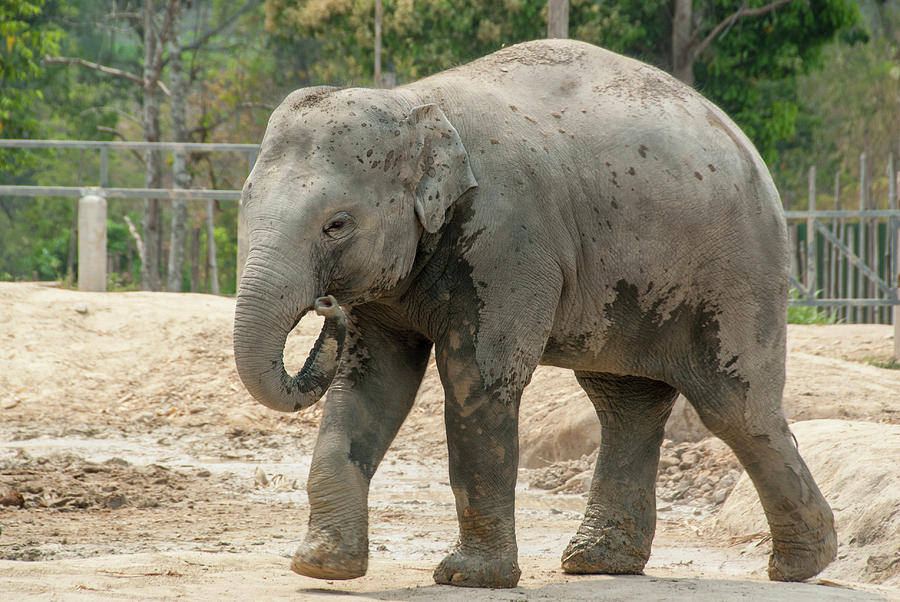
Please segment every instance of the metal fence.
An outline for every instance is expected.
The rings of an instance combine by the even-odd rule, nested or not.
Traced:
[[[863,199],[859,211],[821,210],[816,208],[815,168],[810,168],[809,210],[785,212],[790,228],[792,251],[791,283],[796,293],[790,304],[827,308],[842,320],[850,322],[892,322],[891,309],[900,306],[900,210],[898,206],[899,174],[894,175],[892,158],[889,169],[891,176],[888,210],[867,209]],[[229,152],[245,154],[249,171],[256,159],[259,145],[211,143],[64,141],[55,140],[0,140],[0,148],[97,150],[100,154],[100,167],[96,186],[42,186],[0,185],[0,195],[29,196],[53,196],[146,199],[223,200],[240,201],[240,190],[118,188],[109,186],[108,159],[110,150],[154,150],[185,154],[191,152]],[[242,268],[246,252],[246,234],[240,210],[238,224],[238,271]],[[900,319],[893,318],[896,328]]]
[[[183,200],[188,201],[240,201],[242,191],[230,189],[202,189],[109,187],[109,151],[155,151],[170,152],[174,155],[201,152],[217,152],[238,153],[246,156],[248,173],[255,162],[259,146],[254,144],[94,141],[42,140],[0,140],[0,148],[10,148],[31,150],[44,149],[94,150],[100,152],[100,165],[95,186],[41,186],[0,184],[0,196],[55,197],[78,197],[87,209],[86,213],[103,224],[92,224],[91,231],[97,231],[105,246],[105,203],[103,212],[97,212],[94,200],[98,198]],[[79,244],[79,287],[88,290],[94,290],[96,285],[82,286],[86,283],[105,282],[105,267],[102,277],[96,274],[81,274],[82,266],[105,265],[105,261],[100,261],[96,258],[80,256],[83,245]],[[238,222],[237,280],[239,280],[247,250],[247,239],[242,214],[239,208]],[[85,245],[85,249],[97,249],[98,245]]]
[[[808,210],[784,212],[788,220],[791,249],[791,283],[798,297],[789,301],[793,305],[804,305],[822,308],[841,321],[857,323],[864,322],[888,323],[892,322],[892,309],[900,305],[900,208],[898,204],[898,174],[893,173],[893,161],[889,160],[888,209],[874,209],[866,194],[865,180],[861,178],[859,210],[839,210],[839,182],[834,189],[834,210],[820,210],[816,204],[816,170],[810,167],[808,190]]]
[[[123,150],[152,150],[186,154],[190,152],[234,152],[244,154],[248,161],[248,171],[254,165],[259,146],[254,144],[153,142],[83,141],[52,140],[0,140],[0,148],[43,149],[99,150],[100,154],[100,167],[96,186],[46,186],[0,185],[0,195],[11,196],[53,196],[82,197],[85,191],[96,193],[100,189],[105,198],[145,199],[149,198],[195,200],[240,200],[241,190],[180,189],[119,188],[109,187],[109,152]]]

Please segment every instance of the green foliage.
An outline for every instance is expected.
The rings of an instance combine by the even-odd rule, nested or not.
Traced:
[[[74,204],[71,200],[41,199],[0,198],[0,272],[7,279],[62,280],[66,276],[74,214]]]
[[[802,2],[792,2],[765,16],[742,19],[716,40],[714,52],[703,54],[695,67],[698,89],[714,100],[738,122],[755,143],[769,164],[777,162],[780,143],[791,140],[794,135],[802,103],[798,88],[798,78],[822,66],[822,49],[840,33],[851,31],[859,19],[856,3],[849,0],[809,0]],[[722,18],[735,8],[736,2],[717,0],[717,15]],[[763,0],[749,4],[765,4]]]
[[[789,305],[787,309],[787,320],[789,324],[803,324],[826,325],[838,323],[837,316],[814,306]],[[797,290],[792,288],[790,292],[790,299],[798,299],[799,297]],[[822,291],[818,291],[816,295],[818,297]]]
[[[822,48],[837,35],[850,36],[859,14],[852,0],[809,0],[790,3],[765,16],[740,18],[724,30],[694,64],[697,88],[728,112],[750,136],[770,165],[777,160],[780,146],[794,137],[802,105],[798,89],[798,78],[821,65]],[[407,81],[465,62],[516,42],[543,37],[546,30],[546,0],[479,0],[471,2],[444,0],[384,0],[383,48],[385,71],[396,70],[398,81]],[[266,0],[266,29],[284,38],[311,37],[321,42],[319,60],[313,70],[322,81],[370,83],[373,70],[374,0]],[[623,0],[615,3],[596,0],[570,0],[570,32],[573,38],[591,42],[672,70],[672,0]],[[696,39],[701,40],[743,4],[736,0],[709,0],[695,3]],[[747,3],[750,8],[765,5],[769,0],[753,0]]]
[[[896,91],[900,75],[900,3],[896,0],[860,0],[865,27],[856,26],[859,10],[851,0],[806,0],[793,2],[766,16],[740,19],[725,29],[695,63],[696,87],[736,118],[780,175],[779,182],[802,182],[799,172],[780,169],[783,163],[798,163],[804,171],[809,159],[796,159],[809,150],[845,173],[854,168],[854,155],[864,139],[875,148],[887,147],[897,131]],[[375,0],[208,0],[193,0],[183,15],[184,65],[191,79],[188,110],[191,141],[259,142],[271,106],[292,89],[314,83],[372,83]],[[111,18],[113,0],[0,0],[0,136],[108,140],[115,136],[140,140],[141,87],[133,82],[75,66],[39,64],[44,53],[80,57],[140,75],[144,52],[140,19]],[[513,43],[545,36],[547,0],[384,0],[383,72],[396,74],[399,84],[468,61]],[[63,278],[72,258],[68,256],[74,216],[72,199],[0,199],[0,278]],[[670,69],[673,0],[570,0],[570,35]],[[62,185],[99,184],[99,153],[11,151],[0,157],[16,156],[17,170],[2,172],[3,183]],[[129,288],[139,281],[140,264],[133,240],[122,219],[125,214],[141,229],[141,201],[110,200],[108,234],[116,288]],[[194,187],[239,188],[248,170],[245,157],[221,153],[190,156]],[[236,205],[220,202],[215,218],[221,292],[234,292]],[[698,40],[742,5],[741,0],[696,0],[693,7]],[[143,186],[143,164],[129,152],[110,153],[111,186]],[[204,206],[190,204],[188,228],[204,228]],[[171,138],[171,118],[163,98],[162,138]],[[140,12],[140,2],[118,2],[119,12]],[[761,6],[770,0],[748,0],[749,7]],[[822,51],[836,35],[842,42]],[[168,63],[163,64],[163,81],[168,81]],[[791,308],[798,315],[808,308]]]
[[[787,314],[789,324],[805,324],[826,325],[839,323],[835,315],[828,315],[828,312],[820,310],[812,306],[789,306]]]
[[[867,356],[862,359],[865,362],[876,367],[885,369],[900,370],[900,361],[896,358],[887,358],[887,359],[871,356]]]
[[[799,93],[804,100],[804,111],[798,120],[797,138],[784,144],[774,174],[783,195],[791,198],[806,199],[807,167],[816,164],[820,189],[829,193],[833,190],[835,173],[840,173],[842,209],[858,208],[859,153],[866,152],[870,160],[870,174],[874,177],[875,199],[881,202],[886,198],[887,178],[882,176],[889,151],[897,155],[897,134],[900,130],[900,117],[897,110],[897,96],[900,83],[900,1],[865,0],[858,3],[864,20],[853,32],[855,36],[842,36],[839,42],[828,47],[822,53],[823,68],[797,80]]]
[[[34,104],[42,99],[42,92],[32,84],[42,73],[40,62],[44,54],[56,52],[61,35],[61,30],[40,21],[45,0],[0,0],[0,138],[36,138],[42,130],[41,123],[33,111]],[[23,169],[26,164],[20,160],[16,161],[17,155],[0,149],[0,173]]]
[[[506,44],[541,37],[546,26],[540,17],[546,3],[539,0],[476,0],[469,2],[454,2],[447,0],[384,0],[383,39],[384,72],[394,71],[400,81],[412,80],[494,51]],[[267,0],[266,5],[266,28],[283,39],[312,38],[319,42],[317,61],[311,71],[322,81],[340,83],[348,81],[371,84],[373,71],[374,19],[374,0]]]

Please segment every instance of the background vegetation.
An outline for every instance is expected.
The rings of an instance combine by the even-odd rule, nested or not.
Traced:
[[[0,138],[106,139],[259,142],[269,113],[291,89],[313,84],[372,85],[375,0],[0,0]],[[900,0],[749,0],[570,0],[570,35],[648,61],[688,81],[730,113],[760,148],[787,200],[805,197],[807,166],[817,163],[824,188],[834,173],[841,173],[848,207],[855,205],[859,152],[866,151],[878,175],[900,137]],[[384,0],[383,59],[386,80],[398,85],[472,59],[512,43],[542,37],[546,29],[547,0]],[[148,219],[150,208],[142,202],[111,200],[109,216],[111,282],[121,288],[147,286],[146,271],[124,218],[134,223],[138,235],[159,245],[152,257],[157,279],[171,290],[215,290],[205,261],[207,245],[214,241],[218,258],[217,286],[222,293],[235,292],[236,205],[225,201],[214,206],[212,242],[205,229],[206,206],[189,203],[184,219],[166,203],[157,218]],[[75,200],[0,197],[0,279],[72,279],[75,271]],[[88,185],[98,183],[99,156],[97,152],[0,150],[0,184]],[[188,156],[185,178],[194,187],[239,188],[249,168],[239,155],[198,153]],[[110,155],[111,186],[146,186],[161,159],[157,183],[166,188],[174,182],[172,158],[121,152]],[[187,259],[165,283],[173,229],[183,228]],[[886,188],[886,172],[873,186]]]

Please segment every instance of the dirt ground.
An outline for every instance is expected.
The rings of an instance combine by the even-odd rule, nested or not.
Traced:
[[[664,443],[658,487],[659,520],[653,552],[644,577],[567,576],[559,569],[559,556],[580,522],[593,456],[569,445],[574,438],[583,446],[593,435],[577,429],[538,449],[562,423],[559,413],[582,414],[591,407],[569,372],[540,367],[523,398],[521,428],[523,458],[530,453],[537,468],[521,468],[517,493],[517,518],[522,580],[515,590],[464,590],[432,584],[431,571],[456,539],[456,520],[448,479],[440,384],[432,362],[410,416],[372,482],[370,494],[370,567],[368,576],[349,582],[316,581],[289,572],[289,558],[304,534],[307,515],[305,483],[320,410],[316,407],[289,416],[268,410],[248,397],[236,374],[231,346],[232,299],[204,295],[153,293],[82,293],[34,283],[0,283],[0,599],[311,599],[517,600],[532,599],[639,599],[900,600],[900,546],[870,573],[849,572],[838,562],[809,584],[778,584],[765,581],[765,538],[729,535],[716,528],[716,518],[742,473],[729,450],[717,440],[694,440],[674,434]],[[900,372],[871,365],[889,358],[892,344],[890,326],[791,326],[785,410],[791,421],[827,418],[900,425]],[[290,337],[285,357],[289,369],[299,369],[318,332],[319,321],[306,317]]]

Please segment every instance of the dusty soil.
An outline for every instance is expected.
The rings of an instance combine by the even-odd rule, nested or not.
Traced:
[[[539,368],[522,401],[522,457],[531,453],[542,468],[520,468],[516,514],[523,579],[516,590],[472,592],[432,585],[431,570],[453,543],[457,528],[447,473],[440,386],[432,363],[412,412],[373,481],[370,496],[370,568],[368,576],[351,582],[320,582],[291,574],[288,559],[303,536],[307,514],[305,483],[320,410],[315,407],[292,416],[269,411],[249,398],[235,373],[231,345],[232,299],[200,295],[153,293],[82,293],[36,284],[0,282],[0,599],[206,598],[443,599],[715,599],[749,597],[779,600],[900,599],[900,577],[861,578],[836,564],[811,584],[778,584],[765,582],[765,542],[716,529],[716,518],[739,478],[740,468],[727,448],[716,440],[666,440],[658,485],[659,521],[653,554],[644,577],[568,576],[559,570],[559,555],[577,527],[585,501],[584,486],[592,468],[592,434],[577,429],[538,449],[560,423],[560,412],[573,415],[591,411],[589,403],[567,371]],[[891,355],[890,327],[878,326],[791,327],[785,411],[792,420],[825,418],[900,424],[900,372],[869,365]],[[287,367],[299,368],[319,329],[317,319],[304,319],[288,340]],[[891,568],[891,556],[875,559]]]

